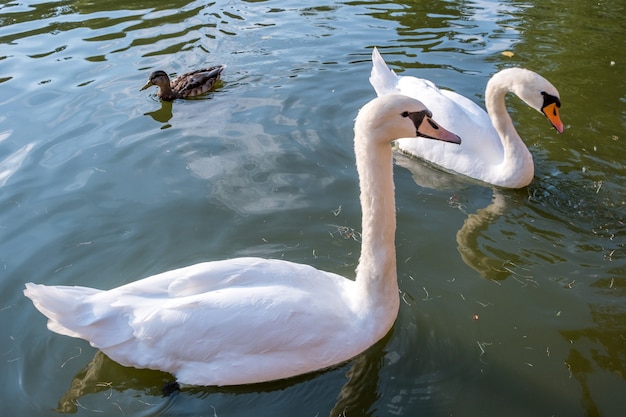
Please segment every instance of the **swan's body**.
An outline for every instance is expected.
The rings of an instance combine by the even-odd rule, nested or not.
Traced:
[[[372,69],[370,81],[378,96],[393,93],[406,95],[422,101],[435,115],[441,125],[463,137],[463,144],[458,146],[442,143],[430,143],[400,139],[396,143],[400,151],[428,161],[445,169],[497,186],[509,188],[520,188],[528,185],[533,180],[534,170],[532,155],[516,131],[505,106],[505,95],[511,91],[532,107],[545,115],[559,133],[563,133],[563,125],[559,117],[560,98],[557,89],[541,76],[529,70],[518,68],[505,69],[495,74],[489,81],[486,88],[486,112],[470,100],[452,91],[439,89],[431,81],[409,76],[398,76],[388,67],[375,47],[372,56]]]
[[[148,82],[140,89],[143,90],[154,85],[159,87],[158,96],[161,100],[171,101],[175,99],[193,97],[204,94],[212,89],[215,84],[220,78],[221,74],[226,66],[218,65],[209,68],[193,71],[182,74],[170,81],[169,76],[163,70],[158,70],[151,73]]]
[[[399,304],[394,240],[395,230],[395,209],[390,142],[396,138],[420,135],[460,143],[459,137],[437,127],[422,103],[404,96],[394,95],[376,99],[362,108],[355,122],[355,150],[361,190],[362,218],[362,250],[355,281],[305,265],[279,260],[240,258],[199,264],[163,273],[106,291],[82,287],[48,286],[27,283],[25,293],[48,319],[48,329],[61,334],[86,339],[114,360],[126,366],[156,369],[173,373],[181,383],[199,385],[231,385],[255,383],[285,378],[325,368],[350,359],[382,338],[391,328],[397,315]]]

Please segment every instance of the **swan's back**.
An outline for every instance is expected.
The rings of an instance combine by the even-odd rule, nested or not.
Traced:
[[[403,139],[396,141],[398,148],[404,152],[457,172],[466,172],[475,169],[477,162],[474,155],[480,155],[480,161],[489,165],[499,164],[502,160],[503,149],[501,141],[486,112],[479,106],[470,100],[452,91],[439,89],[435,84],[428,80],[411,76],[398,76],[389,68],[376,48],[372,51],[372,71],[369,79],[378,96],[399,93],[421,101],[432,112],[433,116],[442,127],[459,135],[464,139],[460,146],[444,142],[418,141]]]
[[[180,382],[202,385],[235,385],[282,378],[323,368],[348,359],[375,342],[359,314],[359,308],[349,303],[355,294],[355,282],[334,274],[320,271],[310,266],[290,262],[252,258],[240,258],[231,260],[203,263],[163,273],[107,291],[78,287],[50,286],[27,284],[25,294],[49,320],[48,327],[57,333],[85,339],[122,365],[163,370],[175,374]]]
[[[400,77],[398,87],[402,94],[421,100],[431,111],[433,115],[444,128],[456,133],[466,139],[458,146],[439,142],[415,141],[400,139],[397,143],[398,147],[414,155],[458,172],[464,172],[476,164],[475,155],[480,155],[481,162],[495,165],[502,162],[503,150],[502,142],[493,126],[487,113],[475,103],[461,95],[452,91],[440,89],[429,81],[412,77]]]
[[[418,99],[424,103],[442,126],[454,132],[461,132],[470,137],[481,136],[489,137],[494,135],[497,139],[497,133],[492,126],[488,114],[480,106],[463,96],[453,91],[438,88],[429,80],[408,76],[398,78],[398,88],[401,94]],[[464,148],[456,147],[451,147],[458,150]],[[495,143],[500,144],[499,139]],[[468,146],[473,145],[469,142]]]

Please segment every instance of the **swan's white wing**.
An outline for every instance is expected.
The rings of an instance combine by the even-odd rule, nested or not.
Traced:
[[[369,79],[370,83],[375,90],[378,97],[389,94],[400,93],[397,85],[399,78],[394,71],[389,68],[376,48],[374,48],[372,54],[372,67],[371,74]]]
[[[161,309],[153,305],[136,306],[132,299],[121,300],[115,307],[132,308],[132,315],[128,325],[133,329],[133,338],[105,352],[119,362],[141,367],[169,370],[185,383],[208,385],[220,384],[227,385],[282,378],[311,371],[336,363],[336,358],[349,344],[333,338],[350,334],[349,330],[354,324],[354,316],[340,296],[318,278],[318,290],[310,291],[290,285],[269,284],[264,286],[255,286],[253,292],[243,285],[204,294],[166,301]]]
[[[206,293],[227,286],[229,282],[246,277],[245,265],[255,264],[253,260],[243,258],[230,261],[207,262],[165,272],[121,286],[111,291],[104,291],[85,287],[57,286],[46,286],[27,283],[25,293],[42,313],[49,318],[48,326],[50,330],[65,335],[90,340],[94,346],[105,348],[119,344],[132,338],[132,331],[127,327],[128,315],[132,313],[133,305],[123,306],[121,300],[132,299],[139,305],[158,306],[160,301],[189,295]]]
[[[243,257],[224,260],[200,263],[177,269],[168,271],[118,287],[116,291],[120,294],[135,295],[143,295],[164,293],[171,298],[181,297],[218,290],[225,287],[234,286],[256,285],[260,282],[270,282],[291,279],[292,275],[300,273],[306,276],[313,275],[321,272],[310,266],[277,260],[249,257]]]
[[[372,54],[372,69],[370,81],[378,96],[395,93],[399,93],[419,100],[432,112],[433,118],[444,128],[460,136],[462,140],[462,145],[418,139],[401,139],[395,142],[401,151],[426,160],[449,170],[464,173],[469,173],[478,178],[487,175],[480,172],[483,167],[487,169],[502,162],[503,150],[501,141],[487,113],[474,102],[452,91],[439,89],[432,81],[410,76],[397,76],[387,65],[375,48]]]
[[[51,287],[27,284],[26,295],[32,298],[37,308],[49,318],[49,328],[58,333],[85,339],[122,365],[164,370],[175,374],[181,382],[204,385],[229,385],[275,379],[307,372],[346,360],[375,341],[364,340],[370,332],[360,326],[349,302],[352,298],[354,281],[304,265],[283,261],[252,258],[241,258],[200,264],[159,274],[107,291],[78,287]]]
[[[394,71],[389,68],[375,47],[372,53],[372,68],[369,80],[378,96],[399,93],[417,99],[427,106],[437,121],[447,128],[442,122],[446,121],[451,126],[456,114],[461,113],[462,124],[469,124],[474,120],[478,125],[490,124],[489,118],[485,111],[470,100],[458,94],[448,90],[440,90],[435,84],[428,80],[410,76],[397,76]]]
[[[423,102],[432,113],[435,120],[444,128],[460,136],[462,140],[461,145],[423,140],[407,139],[401,139],[397,141],[398,148],[402,151],[426,160],[452,171],[461,172],[478,172],[482,166],[488,167],[499,164],[502,160],[503,150],[501,142],[486,112],[470,100],[452,91],[439,89],[430,81],[412,77],[399,77],[398,88],[402,94],[415,98]]]

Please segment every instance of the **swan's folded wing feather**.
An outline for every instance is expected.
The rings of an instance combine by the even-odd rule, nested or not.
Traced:
[[[52,331],[60,334],[89,340],[93,346],[101,348],[123,343],[133,336],[128,324],[129,309],[112,307],[107,292],[85,287],[55,286],[47,286],[28,283],[24,292],[27,297],[31,298],[36,308],[48,318],[48,328]]]
[[[147,297],[163,297],[174,298],[213,291],[226,286],[236,284],[241,284],[258,278],[260,273],[267,267],[267,263],[272,261],[259,258],[236,258],[224,260],[200,263],[164,272],[142,279],[127,284],[114,289],[118,296],[125,295]]]
[[[369,81],[379,97],[388,94],[399,93],[397,85],[399,77],[395,73],[394,71],[389,68],[376,48],[373,49],[372,56],[372,68]]]
[[[474,121],[482,116],[481,112],[487,115],[482,109],[470,100],[452,91],[438,88],[435,84],[428,80],[408,76],[406,77],[401,77],[398,86],[401,93],[419,100],[430,110],[435,120],[443,127],[463,137],[463,132],[454,130],[455,126],[460,131],[465,126],[475,123]],[[455,145],[450,147],[455,148],[459,147]]]
[[[168,296],[172,298],[188,296],[226,288],[242,287],[280,283],[297,286],[307,284],[299,284],[295,282],[314,282],[317,276],[335,275],[318,270],[308,265],[278,260],[248,257],[244,257],[198,264],[177,270],[175,279],[171,279],[167,287]],[[336,279],[345,279],[336,275]]]
[[[342,298],[338,296],[335,285],[314,293],[289,285],[276,285],[255,287],[252,291],[244,286],[224,288],[213,292],[164,301],[158,305],[130,298],[119,300],[117,307],[134,308],[128,322],[133,334],[126,343],[122,343],[104,352],[120,363],[140,367],[175,370],[193,363],[214,366],[216,361],[224,366],[222,356],[227,355],[229,361],[242,361],[280,353],[285,355],[297,351],[299,356],[308,349],[314,350],[327,341],[327,336],[341,334],[341,329],[349,328],[352,315]]]
[[[494,129],[488,114],[478,105],[464,96],[452,91],[438,88],[430,81],[413,77],[400,77],[399,86],[401,93],[422,101],[432,113],[435,120],[444,128],[460,136],[462,140],[461,146],[440,142],[434,143],[430,141],[402,139],[398,142],[399,147],[404,151],[457,172],[464,172],[475,167],[476,162],[470,155],[481,155],[483,163],[496,164],[501,162],[502,154],[502,144],[497,133]]]

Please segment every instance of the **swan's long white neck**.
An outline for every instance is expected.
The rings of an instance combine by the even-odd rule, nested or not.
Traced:
[[[514,176],[524,172],[532,178],[534,174],[534,166],[532,156],[530,152],[520,137],[515,128],[506,107],[505,98],[506,94],[510,92],[515,93],[515,80],[510,77],[511,71],[501,71],[492,77],[489,81],[486,88],[486,108],[492,123],[502,142],[504,153],[504,157],[501,166],[507,171],[500,174],[502,176]],[[520,181],[525,181],[521,177]]]
[[[396,221],[392,155],[392,149],[389,142],[369,137],[358,125],[355,129],[355,150],[360,183],[360,199],[362,210],[362,241],[361,254],[356,276],[357,285],[361,292],[361,297],[368,305],[362,307],[370,309],[378,309],[385,316],[395,319],[399,305],[399,300],[396,265],[395,240]]]

